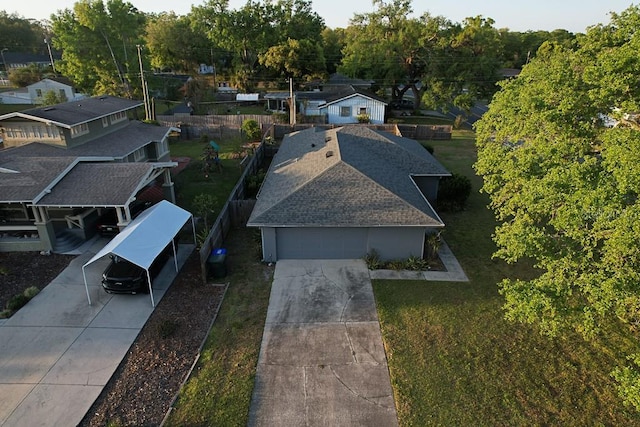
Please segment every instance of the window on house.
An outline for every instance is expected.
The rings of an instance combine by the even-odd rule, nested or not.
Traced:
[[[57,128],[55,126],[47,125],[46,128],[46,137],[51,138],[57,138],[59,137],[59,133]]]
[[[340,107],[340,116],[343,117],[347,117],[351,116],[351,107],[349,106],[344,106]]]
[[[158,158],[162,157],[165,154],[169,152],[168,144],[166,139],[161,140],[163,141],[158,142],[156,146],[157,148],[157,154]]]
[[[144,148],[140,148],[134,152],[134,160],[137,162],[143,160],[145,157],[145,152]]]
[[[42,97],[42,90],[40,89],[36,89],[36,96],[38,97]]]
[[[127,116],[125,112],[118,112],[111,115],[110,114],[110,119],[111,123],[116,123],[127,119]]]
[[[108,117],[103,117],[102,120],[102,125],[103,127],[107,127],[109,124],[109,122]]]
[[[85,134],[89,132],[89,127],[87,123],[82,124],[71,127],[71,136],[72,138]]]
[[[360,107],[359,109],[359,113],[357,114],[361,115],[365,115],[368,114],[367,109],[366,107]]]
[[[59,89],[59,93],[60,99],[62,99],[66,100],[67,99],[66,94],[64,89]]]

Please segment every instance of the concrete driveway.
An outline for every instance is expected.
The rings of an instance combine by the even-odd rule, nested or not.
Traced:
[[[153,311],[149,294],[127,295],[111,295],[104,292],[100,284],[101,274],[109,261],[106,257],[88,266],[86,272],[92,304],[88,304],[81,267],[109,241],[101,238],[83,254],[76,257],[64,271],[25,306],[10,318],[0,323],[0,426],[75,426],[80,422],[116,369]],[[175,266],[169,261],[154,282],[154,297],[157,305],[176,276]],[[193,245],[179,245],[178,262],[181,267],[193,249]]]
[[[326,426],[398,426],[397,418],[387,364],[368,269],[362,260],[285,260],[277,262],[263,337],[249,419],[249,426]]]

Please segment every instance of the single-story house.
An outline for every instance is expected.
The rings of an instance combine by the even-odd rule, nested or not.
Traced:
[[[443,228],[444,224],[432,206],[436,199],[440,178],[451,175],[429,152],[416,141],[362,126],[346,126],[329,130],[314,128],[292,133],[285,137],[269,168],[247,225],[261,230],[263,258],[269,263],[282,259],[354,259],[361,258],[374,251],[384,260],[423,256],[426,236]]]
[[[296,106],[296,112],[308,116],[325,116],[325,123],[334,124],[352,124],[359,123],[361,118],[366,117],[371,124],[384,124],[386,102],[374,94],[358,88],[347,86],[339,90],[325,91],[303,91],[295,92]],[[276,92],[265,95],[266,105],[267,110],[284,112],[289,110],[290,92]]]
[[[84,95],[76,93],[75,89],[71,81],[62,77],[49,77],[27,86],[28,93],[32,104],[41,104],[45,95],[49,92],[53,91],[63,101],[71,101],[84,98]]]

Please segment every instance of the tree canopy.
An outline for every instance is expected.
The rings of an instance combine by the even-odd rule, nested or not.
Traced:
[[[505,279],[499,287],[505,298],[506,316],[510,319],[538,325],[544,333],[554,335],[573,328],[589,339],[610,321],[623,321],[637,334],[640,324],[640,212],[640,137],[639,131],[640,92],[636,77],[640,74],[640,58],[637,53],[640,42],[640,8],[633,6],[620,14],[612,14],[611,24],[591,27],[585,35],[579,37],[575,50],[556,43],[543,43],[534,60],[525,66],[517,79],[502,83],[502,88],[494,97],[488,112],[477,124],[478,160],[475,167],[484,180],[483,190],[490,196],[491,206],[500,222],[493,237],[499,248],[495,255],[511,262],[531,258],[541,274],[530,280]],[[636,370],[618,371],[622,389],[640,390],[640,376]],[[626,397],[640,409],[640,395],[636,390]]]
[[[344,56],[340,70],[350,76],[376,80],[381,87],[390,89],[394,99],[402,98],[406,92],[412,91],[417,109],[421,101],[430,108],[445,107],[452,103],[464,108],[470,107],[470,100],[491,95],[495,89],[500,66],[501,44],[498,31],[493,26],[493,21],[482,17],[468,18],[461,24],[454,24],[444,17],[425,14],[419,18],[411,18],[412,9],[410,0],[394,0],[389,2],[374,0],[375,12],[355,15],[346,31],[346,44],[343,50]]]
[[[66,9],[51,17],[55,37],[53,41],[54,46],[62,51],[62,60],[59,66],[61,72],[75,82],[80,89],[93,93],[106,93],[132,97],[134,87],[140,86],[137,50],[137,45],[142,44],[145,25],[145,15],[136,9],[132,4],[118,0],[107,0],[106,4],[99,0],[83,0],[74,4],[73,10]]]

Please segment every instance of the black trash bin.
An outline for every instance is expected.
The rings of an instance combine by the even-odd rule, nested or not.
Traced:
[[[213,250],[208,258],[207,263],[209,275],[212,278],[217,279],[226,277],[227,273],[226,260],[227,251],[223,248]]]

